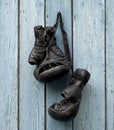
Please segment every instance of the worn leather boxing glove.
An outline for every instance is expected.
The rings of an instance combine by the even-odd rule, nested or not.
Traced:
[[[47,47],[45,50],[45,57],[43,57],[43,62],[42,60],[41,64],[37,65],[36,69],[34,71],[34,76],[35,76],[37,80],[42,82],[44,81],[48,82],[59,78],[66,74],[71,68],[72,65],[69,48],[68,44],[67,35],[64,29],[63,30],[63,25],[61,13],[59,12],[57,15],[57,17],[55,25],[52,27],[47,27],[48,29],[49,30],[45,31],[45,35],[44,39],[46,36],[47,40],[45,41],[49,44],[45,47]],[[60,19],[60,26],[62,34],[63,39],[63,43],[65,52],[64,54],[63,51],[57,46],[56,41],[55,35],[58,25]]]
[[[51,81],[59,78],[66,74],[71,68],[72,64],[70,54],[67,37],[67,35],[63,27],[62,16],[60,12],[58,12],[56,22],[54,25],[55,26],[50,26],[46,27],[38,26],[34,27],[35,39],[35,43],[33,48],[29,56],[28,61],[31,65],[37,65],[36,69],[34,71],[34,75],[38,81],[45,82]],[[60,20],[60,26],[62,34],[63,42],[65,53],[64,55],[63,51],[57,46],[56,41],[55,34],[57,30],[59,22]]]
[[[76,115],[79,109],[79,107],[82,95],[81,92],[83,88],[88,81],[90,77],[90,73],[87,70],[83,69],[77,69],[74,73],[73,77],[70,83],[66,89],[60,94],[65,98],[59,102],[61,103],[55,103],[49,107],[48,112],[50,116],[57,120],[69,120],[73,119]]]

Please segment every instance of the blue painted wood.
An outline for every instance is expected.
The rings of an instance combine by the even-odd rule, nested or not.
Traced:
[[[83,91],[83,96],[80,107],[79,112],[75,120],[74,121],[74,129],[77,130],[104,130],[105,128],[105,83],[104,79],[105,79],[104,75],[105,63],[104,58],[105,60],[104,53],[104,48],[105,50],[104,43],[105,43],[104,39],[104,30],[105,32],[104,24],[105,18],[104,11],[105,13],[104,6],[104,0],[92,0],[94,1],[88,0],[73,0],[73,51],[74,69],[80,67],[78,68],[83,68],[88,70],[91,74],[91,78],[89,82],[85,87]]]
[[[106,17],[107,15],[106,20],[106,112],[107,116],[106,114],[107,120],[106,118],[107,123],[106,121],[107,125],[106,123],[107,127],[106,130],[114,130],[114,61],[113,63],[114,57],[114,1],[112,0],[107,0],[106,3]]]
[[[44,23],[44,0],[23,0],[25,1],[20,1],[20,103],[20,130],[44,130],[45,125],[44,124],[44,84],[40,83],[34,78],[33,73],[35,66],[31,66],[27,61],[28,60],[28,56],[31,50],[34,45],[34,26],[37,25],[43,25]]]
[[[17,0],[11,0],[13,1],[8,0],[4,1],[5,0],[1,0],[0,3],[0,130],[17,130],[17,123],[18,125],[17,118],[17,95],[18,87],[17,76],[18,75],[17,73],[18,63],[17,65],[18,57],[18,27],[17,29],[18,21],[18,12]]]
[[[113,88],[114,80],[114,61],[113,63],[114,55],[114,46],[113,42],[114,32],[114,26],[113,19],[114,17],[113,0],[106,0],[106,51],[105,48],[105,6],[105,0],[92,0],[73,0],[73,21],[71,21],[71,12],[72,8],[70,0],[50,0],[52,1],[46,0],[46,25],[53,25],[55,22],[57,12],[60,11],[62,12],[65,30],[67,31],[70,48],[72,50],[73,49],[74,70],[79,67],[84,68],[89,70],[91,74],[91,78],[89,82],[85,87],[83,91],[83,96],[80,107],[79,112],[77,116],[73,122],[74,125],[72,126],[72,121],[66,122],[60,122],[53,119],[48,115],[47,110],[50,105],[55,102],[59,102],[62,98],[60,93],[66,86],[68,81],[68,77],[66,76],[52,83],[46,84],[46,98],[45,95],[44,84],[40,83],[36,80],[32,74],[35,67],[36,66],[32,66],[27,62],[28,56],[34,44],[34,32],[33,27],[36,25],[44,24],[44,0],[34,0],[26,1],[28,0],[20,1],[20,6],[17,0],[8,1],[10,0],[2,1],[0,3],[0,130],[17,130],[19,124],[20,130],[59,130],[105,130],[114,130],[114,86]],[[58,46],[63,49],[61,33],[60,34],[60,27],[56,34]],[[18,29],[19,29],[20,33],[19,44],[20,56],[19,60],[20,76],[18,81]],[[18,28],[18,6],[20,7],[20,27]],[[18,82],[20,82],[19,97],[19,113],[17,112],[18,108]],[[72,22],[73,24],[73,48],[72,45]],[[105,82],[106,84],[106,98],[105,95]],[[45,117],[45,105],[46,107],[46,120]],[[18,113],[20,121],[18,121]],[[106,61],[106,67],[105,64],[105,59]],[[105,75],[105,70],[106,72],[106,78]]]
[[[46,0],[46,25],[51,25],[51,26],[55,24],[56,16],[57,12],[60,11],[61,11],[63,17],[64,27],[67,33],[68,33],[68,37],[70,49],[72,48],[72,30],[71,11],[71,1],[67,0],[61,0],[63,1],[57,0],[50,0],[52,1]],[[61,78],[61,79],[48,84],[46,84],[46,104],[47,108],[55,102],[59,102],[62,98],[60,94],[60,93],[67,85],[68,80],[67,77],[66,77]],[[46,111],[47,115],[47,120],[46,124],[47,130],[52,130],[50,129],[57,130],[72,130],[72,121],[67,122],[63,122],[57,121],[50,117]],[[62,38],[60,28],[58,29],[56,36],[57,40],[57,44],[58,44],[60,48],[63,48]]]

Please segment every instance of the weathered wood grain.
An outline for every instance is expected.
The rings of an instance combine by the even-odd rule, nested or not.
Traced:
[[[57,12],[61,11],[63,17],[64,27],[68,35],[68,38],[70,49],[72,49],[72,29],[71,12],[71,1],[67,0],[50,0],[52,1],[46,0],[46,26],[53,26],[55,23]],[[62,90],[66,87],[67,83],[67,76],[66,76],[62,78],[61,79],[48,84],[46,84],[46,104],[47,108],[55,102],[59,102],[62,98],[60,94]],[[49,116],[47,112],[46,111],[47,115],[47,120],[46,124],[47,130],[52,130],[50,129],[57,130],[72,130],[72,121],[66,122],[60,122],[55,120]],[[57,40],[57,44],[58,44],[60,48],[63,48],[62,38],[60,28],[58,29],[56,36]]]
[[[18,0],[7,0],[5,1],[1,0],[0,3],[0,130],[18,130],[18,124],[20,130],[89,130],[114,130],[114,86],[113,88],[114,80],[114,61],[113,63],[114,55],[114,46],[113,42],[114,38],[114,4],[113,0],[73,0],[73,22],[72,19],[72,8],[70,0],[29,0],[31,1],[24,0],[20,0],[20,5],[18,5]],[[91,74],[91,78],[89,82],[85,87],[83,91],[83,96],[80,107],[79,112],[77,116],[73,122],[74,125],[72,126],[72,121],[66,122],[60,122],[55,120],[48,115],[47,110],[50,105],[55,102],[59,102],[61,98],[60,92],[65,88],[68,81],[68,77],[66,76],[58,80],[51,83],[46,83],[46,96],[45,93],[45,89],[44,84],[40,83],[34,78],[33,73],[35,66],[31,66],[27,61],[28,60],[28,56],[34,44],[34,31],[33,29],[35,25],[44,25],[44,19],[47,26],[48,25],[54,25],[56,18],[57,11],[61,11],[63,16],[64,26],[67,33],[71,52],[73,51],[73,60],[74,70],[79,67],[89,70]],[[59,47],[63,49],[61,33],[59,28],[56,36]],[[19,29],[18,27],[18,7],[20,7],[20,18]],[[19,74],[19,84],[20,86],[18,96],[18,76]],[[106,14],[106,31],[105,28],[105,12]],[[18,46],[18,30],[19,32],[19,49]],[[18,111],[18,97],[19,95],[19,114]],[[18,59],[18,48],[19,50],[19,62]],[[18,62],[20,72],[18,73]],[[73,24],[73,35],[72,32],[72,22]],[[72,34],[73,36],[73,47],[72,44]],[[19,122],[18,119],[18,113],[19,115]],[[106,12],[104,11],[106,6]]]
[[[107,112],[106,119],[106,123],[107,127],[106,130],[113,130],[114,128],[114,1],[112,0],[107,0],[106,3],[106,114]]]
[[[0,130],[17,130],[17,124],[18,126],[17,117],[17,105],[18,107],[17,98],[17,92],[18,88],[17,86],[18,82],[17,81],[18,77],[17,75],[18,63],[17,65],[18,57],[18,9],[17,0],[11,0],[13,1],[8,0],[4,1],[5,0],[1,0],[0,3]]]
[[[75,120],[74,121],[74,129],[77,130],[104,130],[105,128],[105,84],[104,78],[105,80],[104,71],[105,68],[104,63],[104,58],[105,60],[104,52],[105,50],[104,43],[105,45],[104,36],[105,29],[104,26],[105,17],[104,12],[105,12],[104,7],[104,0],[80,0],[73,0],[73,52],[74,68],[83,68],[88,70],[91,74],[91,78],[89,82],[86,86],[83,91],[83,97],[81,103],[79,112]]]
[[[33,73],[35,66],[31,66],[27,61],[28,61],[28,56],[31,50],[34,45],[34,26],[44,24],[44,0],[23,0],[25,1],[20,1],[20,130],[44,130],[44,88],[44,84],[40,83],[34,78]]]

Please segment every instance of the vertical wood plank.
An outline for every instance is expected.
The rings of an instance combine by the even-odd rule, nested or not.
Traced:
[[[106,83],[106,96],[107,102],[106,100],[107,105],[106,109],[107,115],[107,121],[106,119],[107,126],[106,130],[114,130],[114,61],[113,63],[114,57],[114,1],[112,0],[106,0],[106,17],[107,15],[106,20],[106,80],[107,78]]]
[[[83,97],[81,103],[79,112],[77,116],[74,121],[74,129],[77,130],[104,130],[105,128],[105,98],[104,71],[105,68],[104,63],[104,42],[104,20],[105,17],[104,12],[105,12],[104,7],[104,0],[77,0],[73,0],[73,52],[74,64],[74,68],[83,68],[88,70],[91,74],[91,78],[89,82],[86,86],[83,91]]]
[[[40,83],[34,78],[33,73],[35,66],[31,66],[27,61],[28,61],[28,57],[31,50],[34,45],[34,39],[35,41],[34,34],[34,26],[39,25],[43,25],[44,23],[44,0],[23,0],[25,1],[20,1],[20,130],[44,130],[44,84]]]
[[[4,1],[5,0],[1,0],[0,3],[0,130],[17,130],[17,124],[18,126],[17,119],[17,99],[18,83],[17,79],[18,79],[17,75],[18,63],[17,65],[18,57],[18,4],[17,0],[11,0],[13,1],[8,0]]]
[[[61,11],[63,17],[64,27],[68,35],[68,40],[70,48],[71,50],[72,48],[72,30],[71,13],[71,1],[67,0],[50,0],[52,1],[46,0],[46,26],[53,26],[55,24],[57,12]],[[67,83],[67,76],[64,77],[58,80],[51,83],[46,84],[46,104],[47,108],[55,102],[59,102],[62,98],[60,94],[62,90],[66,87]],[[47,130],[52,130],[50,129],[57,130],[72,130],[72,121],[66,122],[60,122],[55,120],[49,116],[47,112],[46,111],[47,115],[47,122],[46,124]],[[59,29],[56,35],[58,47],[63,48],[62,38],[60,28]]]

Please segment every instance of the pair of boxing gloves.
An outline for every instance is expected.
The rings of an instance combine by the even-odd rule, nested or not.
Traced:
[[[35,37],[35,41],[34,46],[29,56],[28,61],[29,63],[33,65],[37,65],[34,71],[34,75],[37,80],[40,81],[51,81],[61,77],[67,73],[71,68],[72,64],[70,56],[68,44],[67,35],[63,28],[62,17],[60,11],[57,15],[57,19],[55,25],[51,27],[47,27],[37,26],[34,28]],[[60,93],[63,97],[63,101],[62,99],[59,103],[55,103],[49,107],[48,112],[50,116],[57,120],[69,120],[73,119],[76,115],[79,109],[79,107],[82,95],[82,90],[88,81],[90,77],[90,73],[86,70],[77,68],[75,72],[73,72],[71,81],[70,82],[66,89],[62,90],[64,91]],[[56,44],[56,40],[55,35],[57,29],[58,23],[59,17],[60,19],[60,25],[63,38],[64,47],[65,49],[65,55],[62,51]]]

